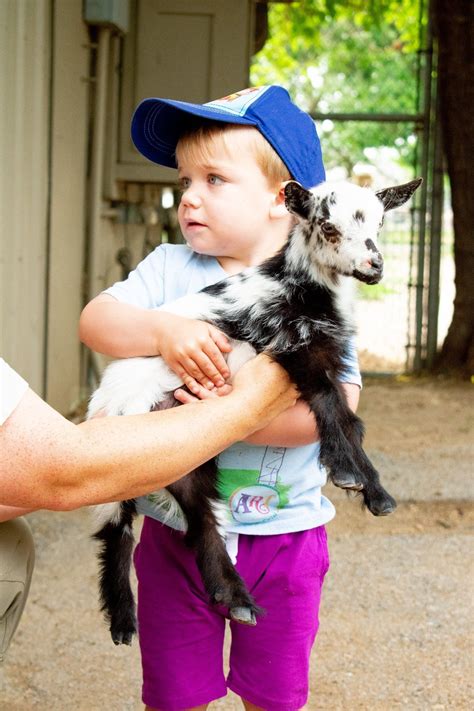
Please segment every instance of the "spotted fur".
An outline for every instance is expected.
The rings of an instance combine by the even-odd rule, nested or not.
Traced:
[[[394,510],[396,503],[380,484],[378,474],[362,449],[363,423],[347,406],[338,380],[353,328],[347,285],[349,276],[369,284],[376,284],[383,276],[383,260],[377,245],[377,235],[384,211],[402,204],[411,196],[421,180],[376,193],[351,184],[323,184],[310,191],[291,181],[285,188],[287,209],[295,216],[295,224],[284,247],[273,257],[261,264],[163,307],[166,311],[211,322],[234,340],[229,365],[232,372],[246,359],[256,352],[266,351],[287,370],[315,416],[320,437],[320,457],[335,485],[360,492],[365,504],[374,515],[384,515]],[[167,501],[171,493],[186,516],[186,543],[194,549],[205,587],[212,601],[227,605],[233,619],[253,624],[259,609],[233,566],[225,549],[212,503],[218,500],[215,465],[213,460],[200,468],[198,478],[192,473],[168,487],[168,493],[159,502],[175,516],[177,510]],[[103,525],[96,537],[102,541],[101,599],[115,643],[130,643],[135,627],[134,605],[128,579],[132,543],[131,525],[135,511],[134,501],[120,503],[120,516],[115,505],[101,509]],[[181,382],[160,357],[120,360],[108,367],[99,388],[92,397],[89,414],[103,410],[108,414],[132,414],[157,409]]]

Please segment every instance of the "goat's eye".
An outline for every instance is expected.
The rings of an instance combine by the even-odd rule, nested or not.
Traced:
[[[323,222],[321,225],[321,229],[325,236],[328,237],[337,237],[341,236],[339,231],[332,223],[328,222]]]

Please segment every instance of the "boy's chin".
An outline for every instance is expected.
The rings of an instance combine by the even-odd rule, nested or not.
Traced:
[[[215,257],[220,256],[214,252],[216,251],[199,244],[199,241],[185,238],[186,244],[192,251],[198,254],[205,256],[211,256]]]

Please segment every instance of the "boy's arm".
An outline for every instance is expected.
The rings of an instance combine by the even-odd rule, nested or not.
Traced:
[[[94,351],[119,358],[157,355],[160,325],[166,318],[166,313],[142,308],[119,301],[109,294],[99,294],[82,311],[79,323],[79,336],[82,342]]]
[[[179,375],[190,390],[194,391],[199,383],[208,388],[222,385],[229,374],[226,362],[222,354],[231,350],[227,337],[219,330],[206,322],[182,317],[163,311],[142,308],[117,300],[109,294],[100,294],[85,307],[80,317],[79,330],[79,338],[92,350],[117,358],[162,355],[169,367]]]

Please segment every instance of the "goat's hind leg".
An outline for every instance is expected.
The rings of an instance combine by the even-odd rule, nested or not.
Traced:
[[[136,511],[135,500],[130,500],[117,504],[118,509],[117,516],[107,521],[93,537],[102,543],[99,553],[100,574],[99,585],[101,608],[109,624],[112,639],[116,645],[123,644],[130,645],[133,637],[137,630],[136,609],[130,582],[130,572],[134,540],[132,526]]]
[[[223,538],[220,533],[216,514],[217,492],[215,487],[216,475],[216,463],[211,460],[184,478],[167,487],[179,503],[187,519],[188,529],[185,538],[186,545],[195,551],[197,565],[200,572],[204,587],[212,603],[219,604],[228,607],[230,616],[234,621],[253,626],[256,622],[256,617],[264,611],[256,603],[234,566],[227,552]]]

